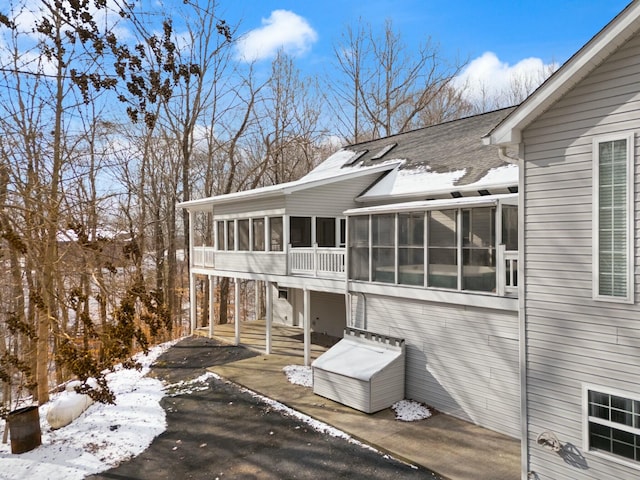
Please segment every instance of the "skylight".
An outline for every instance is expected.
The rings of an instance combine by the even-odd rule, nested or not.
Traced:
[[[348,160],[343,165],[343,167],[350,166],[354,165],[357,161],[361,159],[368,151],[367,149],[363,150],[354,152],[354,155]]]
[[[370,159],[372,160],[378,160],[380,159],[389,152],[395,147],[397,146],[397,143],[391,143],[393,144],[389,144],[384,147],[377,153]]]

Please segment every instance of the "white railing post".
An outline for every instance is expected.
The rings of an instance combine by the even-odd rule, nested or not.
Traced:
[[[506,244],[499,244],[497,250],[497,289],[497,293],[500,297],[505,295],[506,279],[506,263],[505,258]]]

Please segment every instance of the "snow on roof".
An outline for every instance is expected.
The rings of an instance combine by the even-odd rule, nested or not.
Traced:
[[[458,182],[466,175],[467,169],[455,170],[448,172],[433,172],[429,166],[423,166],[413,169],[399,169],[391,172],[357,199],[365,201],[389,197],[406,197],[424,194],[425,195],[447,194],[453,191],[473,191],[486,188],[506,187],[518,184],[518,165],[508,164],[487,170],[485,175],[475,182],[459,186]]]
[[[363,167],[339,168],[354,155],[352,151],[341,149],[333,154],[308,174],[297,180],[280,184],[269,186],[191,201],[179,203],[178,207],[191,209],[208,208],[212,205],[217,204],[256,199],[268,196],[282,195],[331,182],[362,175],[390,170],[397,167],[401,162],[396,160],[380,162],[374,165]]]
[[[386,348],[381,344],[376,344],[372,342],[364,342],[348,338],[344,338],[312,363],[312,367],[363,381],[368,381],[378,372],[402,355],[402,351],[397,348]]]
[[[308,174],[296,181],[182,203],[177,206],[193,210],[208,209],[217,204],[257,199],[267,196],[282,195],[317,186],[373,173],[390,172],[358,199],[362,200],[381,199],[408,196],[424,196],[483,188],[516,186],[518,182],[517,166],[508,164],[501,159],[495,146],[484,145],[481,139],[514,109],[508,108],[427,127],[391,136],[344,147],[331,155]]]

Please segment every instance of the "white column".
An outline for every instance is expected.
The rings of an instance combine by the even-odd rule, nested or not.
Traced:
[[[235,345],[240,345],[240,286],[238,278],[234,278],[234,284],[235,288],[234,293],[234,311],[235,333]]]
[[[259,320],[260,300],[260,289],[261,283],[259,280],[255,280],[254,283],[254,320]]]
[[[190,273],[189,278],[189,286],[190,308],[190,326],[191,334],[194,334],[197,327],[197,311],[196,304],[197,300],[196,289],[196,276],[194,273]]]
[[[213,337],[214,333],[215,311],[214,307],[215,303],[215,299],[216,277],[211,275],[209,277],[209,289],[210,287],[209,294],[209,337]]]
[[[309,367],[310,363],[310,342],[311,338],[310,325],[310,290],[304,289],[303,313],[304,345],[304,365]]]
[[[271,334],[273,315],[273,304],[272,299],[273,291],[272,282],[265,282],[266,306],[266,338],[265,353],[270,355],[272,348],[272,338]]]
[[[197,308],[196,281],[196,277],[194,273],[192,273],[193,269],[194,241],[194,231],[195,215],[190,209],[188,214],[189,222],[189,272],[190,270],[189,280],[190,316],[190,326],[191,334],[194,334],[197,326]]]

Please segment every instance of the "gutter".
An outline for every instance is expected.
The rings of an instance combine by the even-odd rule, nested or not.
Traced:
[[[517,157],[513,157],[509,156],[506,152],[506,146],[499,146],[498,149],[498,155],[501,160],[507,163],[516,165],[521,166],[522,161],[523,160]]]

